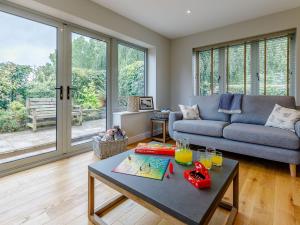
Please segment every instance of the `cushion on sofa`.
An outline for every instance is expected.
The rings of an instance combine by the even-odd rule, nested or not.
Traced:
[[[276,104],[278,104],[284,107],[289,108],[295,109],[296,105],[295,102],[295,98],[291,96],[256,96],[244,95],[242,103],[242,113],[240,114],[233,114],[231,117],[231,122],[234,123],[241,123],[256,124],[263,125],[265,124],[275,105]]]
[[[214,95],[210,96],[193,96],[189,98],[189,104],[192,105],[197,104],[199,108],[200,118],[204,120],[208,120],[225,121],[227,122],[230,121],[230,116],[231,115],[220,112],[218,112],[220,97],[220,95]]]
[[[293,132],[295,132],[295,123],[300,120],[300,111],[293,109],[283,107],[277,104],[276,104],[265,125],[266,126],[271,127],[275,127],[292,131]]]
[[[248,124],[238,123],[234,123],[229,125],[224,128],[223,133],[224,138],[237,141],[245,142],[270,146],[289,149],[299,149],[300,145],[299,138],[294,132],[278,128],[271,127],[267,127],[260,125]]]
[[[180,110],[183,115],[183,119],[186,120],[194,120],[201,119],[199,115],[199,109],[197,104],[196,104],[192,106],[180,105],[179,106]]]
[[[230,123],[222,121],[202,120],[178,120],[180,121],[175,121],[173,125],[173,130],[188,133],[197,134],[201,135],[218,137],[222,137],[224,127],[228,125]]]

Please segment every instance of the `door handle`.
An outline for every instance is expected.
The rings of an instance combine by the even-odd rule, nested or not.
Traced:
[[[69,101],[70,97],[70,91],[72,90],[76,90],[76,88],[73,88],[69,86],[67,86],[67,98]]]
[[[257,80],[260,81],[260,78],[259,73],[256,73]]]
[[[60,99],[61,100],[63,100],[63,86],[58,87],[54,88],[57,90],[60,90],[60,95],[59,93]]]

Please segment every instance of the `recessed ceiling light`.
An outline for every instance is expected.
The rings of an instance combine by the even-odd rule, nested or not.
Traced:
[[[191,10],[187,9],[189,10],[186,10],[186,14],[188,14],[188,15],[192,13]]]

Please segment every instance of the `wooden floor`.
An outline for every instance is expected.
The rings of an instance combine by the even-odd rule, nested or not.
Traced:
[[[6,177],[0,179],[0,225],[28,224],[33,225],[51,224],[54,225],[82,225],[91,224],[87,218],[87,165],[98,160],[91,151],[77,156],[52,163],[22,172]],[[300,178],[291,178],[289,174],[288,165],[260,160],[253,158],[229,154],[226,154],[226,156],[240,160],[240,207],[238,216],[235,224],[276,225],[300,225]],[[108,224],[119,225],[171,225],[166,221],[162,220],[155,214],[129,200],[128,200],[104,216]],[[101,183],[96,183],[96,203],[104,202],[117,193]],[[218,209],[213,218],[210,224],[220,225],[224,223],[228,213],[224,210]],[[229,191],[226,195],[226,199],[229,200],[231,195],[231,187]]]

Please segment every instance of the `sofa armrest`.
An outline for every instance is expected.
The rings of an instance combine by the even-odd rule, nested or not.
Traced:
[[[169,130],[169,134],[172,139],[173,137],[174,132],[173,128],[173,124],[175,121],[182,120],[183,116],[181,112],[170,112],[169,117],[169,124],[168,126]]]
[[[300,137],[300,121],[297,121],[295,125],[295,131],[298,137]]]

